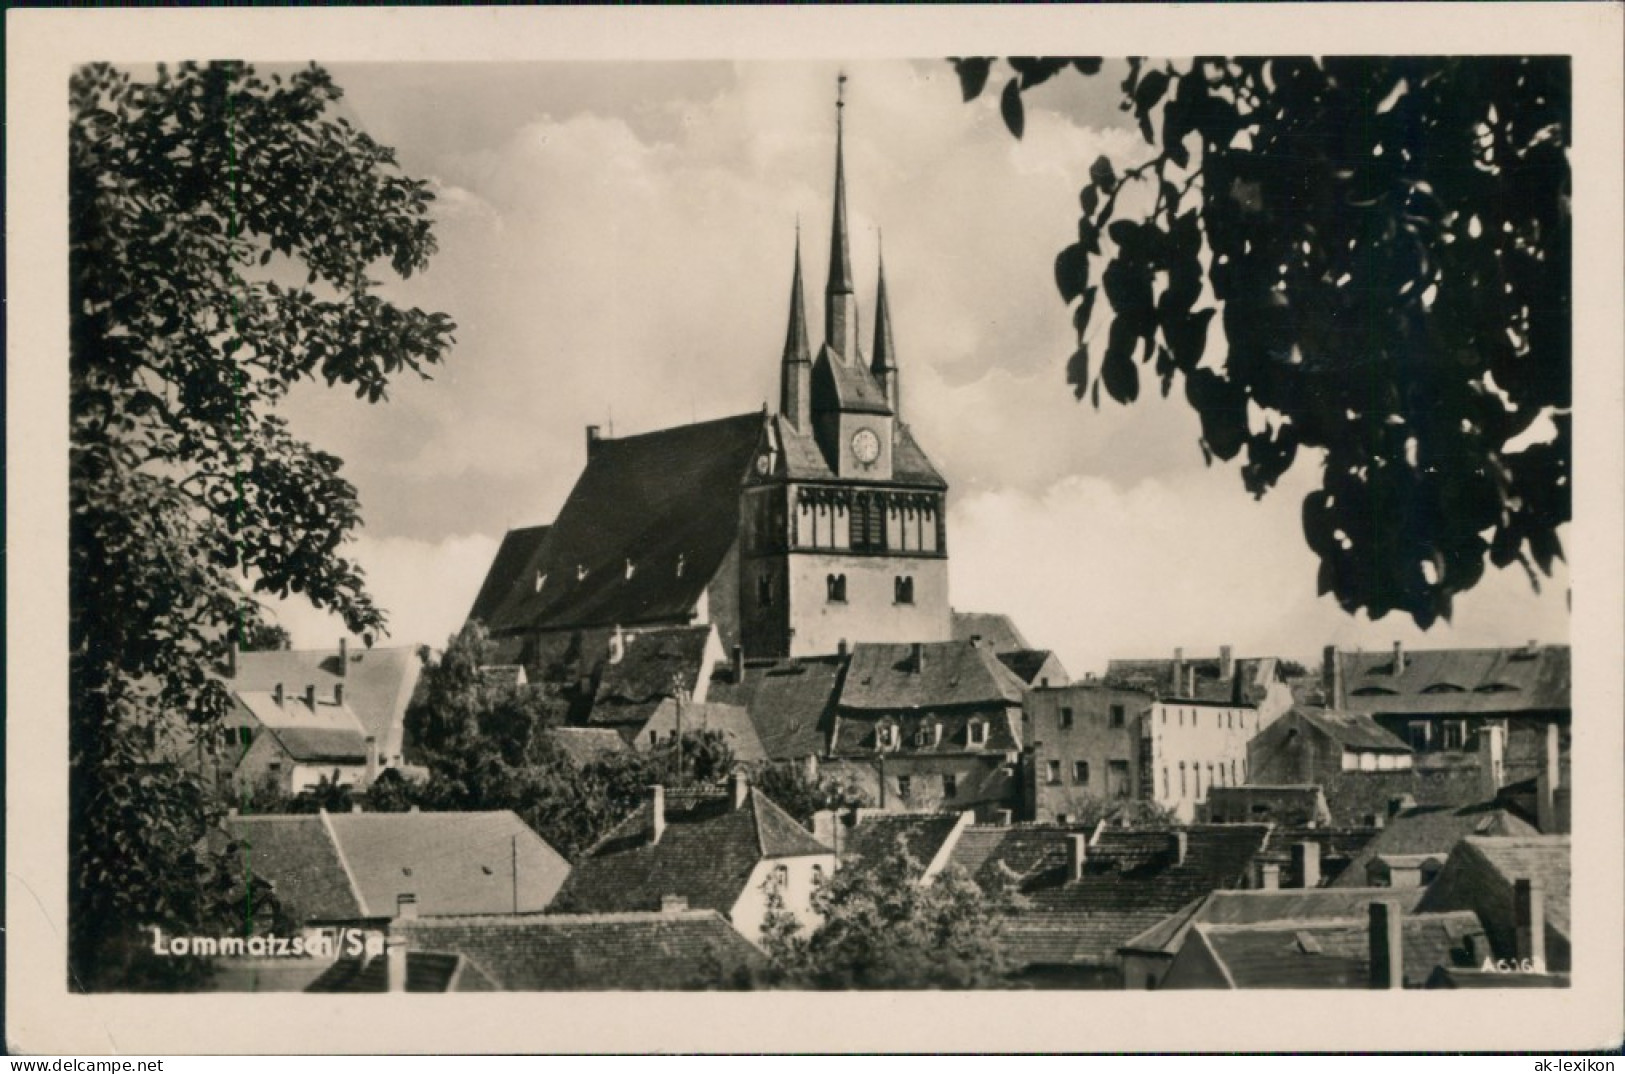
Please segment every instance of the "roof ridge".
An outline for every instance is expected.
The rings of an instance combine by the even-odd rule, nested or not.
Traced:
[[[330,816],[325,809],[319,809],[318,813],[324,831],[328,837],[351,890],[353,896],[364,917],[370,916],[370,908],[365,899],[360,886],[344,852],[343,847],[331,822]]]
[[[604,437],[599,442],[600,448],[610,445],[617,445],[652,437],[670,434],[682,430],[690,430],[706,426],[711,426],[737,422],[743,423],[746,419],[762,420],[761,411],[752,411],[743,413],[673,425],[619,437]]]

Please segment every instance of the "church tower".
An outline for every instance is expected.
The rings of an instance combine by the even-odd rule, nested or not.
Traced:
[[[951,640],[945,521],[947,486],[900,418],[899,371],[883,268],[879,272],[872,353],[866,358],[859,345],[859,315],[850,257],[844,164],[844,94],[838,95],[830,258],[825,294],[824,339],[813,359],[807,337],[798,228],[792,276],[789,322],[781,358],[780,412],[769,416],[741,505],[738,602],[741,639],[748,657],[777,657],[834,653],[843,642],[928,642]]]

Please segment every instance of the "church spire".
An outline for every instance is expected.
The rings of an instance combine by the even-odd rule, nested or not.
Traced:
[[[811,362],[804,307],[802,273],[800,251],[800,228],[798,220],[797,226],[791,299],[788,325],[782,360],[780,413],[803,432],[810,430],[810,376]]]
[[[888,404],[894,415],[900,416],[900,385],[887,296],[882,252],[879,261],[879,277],[876,302],[875,329],[871,370],[877,383],[886,394]]]
[[[842,73],[838,79],[836,165],[829,273],[826,291],[826,344],[844,360],[850,362],[857,359],[857,310],[851,271],[848,240],[844,172],[844,85],[847,77]]]

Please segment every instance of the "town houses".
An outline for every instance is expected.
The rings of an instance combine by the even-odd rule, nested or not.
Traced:
[[[250,965],[229,966],[221,987],[300,987],[318,991],[744,988],[769,980],[771,922],[816,931],[828,909],[818,893],[839,874],[903,853],[902,885],[968,884],[999,907],[996,944],[1009,986],[1113,989],[1465,987],[1470,982],[1565,985],[1569,968],[1570,691],[1568,647],[1533,643],[1500,649],[1324,651],[1318,676],[1281,654],[1197,653],[1172,636],[1163,656],[1114,659],[1099,671],[1071,668],[997,609],[958,610],[951,597],[951,484],[909,422],[907,326],[893,323],[883,265],[875,264],[871,332],[861,333],[839,108],[821,342],[810,334],[799,227],[790,264],[785,337],[764,348],[780,375],[777,406],[617,437],[587,425],[579,478],[554,517],[506,533],[467,616],[490,641],[481,683],[520,693],[547,724],[542,740],[572,765],[656,755],[703,734],[726,747],[729,770],[704,787],[684,780],[683,760],[568,856],[506,809],[370,810],[368,791],[426,780],[403,716],[436,657],[423,649],[237,652],[220,677],[233,696],[232,763],[215,778],[241,808],[221,832],[258,890],[276,893],[280,928],[369,931],[378,942],[295,975]],[[341,785],[355,792],[355,809],[254,816],[255,790],[279,799]],[[761,774],[842,787],[848,799],[799,818]],[[1111,647],[1110,624],[1080,626]]]

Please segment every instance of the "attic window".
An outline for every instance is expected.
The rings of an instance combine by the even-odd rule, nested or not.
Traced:
[[[1397,691],[1383,686],[1375,685],[1364,685],[1352,691],[1352,696],[1393,696],[1397,695]]]
[[[625,561],[625,580],[631,580],[635,573],[636,567],[633,561],[629,557]]]
[[[683,576],[685,565],[685,556],[681,554],[677,557],[676,566],[676,577],[680,578]]]
[[[967,739],[969,744],[975,746],[984,745],[987,741],[987,724],[980,720],[974,720],[969,723],[967,730]]]
[[[1513,692],[1520,690],[1519,686],[1512,684],[1500,682],[1489,682],[1475,687],[1474,692],[1483,694]]]
[[[586,577],[588,572],[586,567],[582,564],[578,564],[576,570],[576,577],[578,582],[583,581]]]
[[[547,576],[546,572],[537,571],[534,580],[534,588],[535,592],[540,593],[543,589],[546,583]]]
[[[1428,685],[1421,692],[1425,694],[1458,693],[1465,692],[1465,689],[1460,685],[1450,682],[1439,682]]]
[[[411,866],[404,866],[402,869],[403,875],[410,877],[413,873]]]

